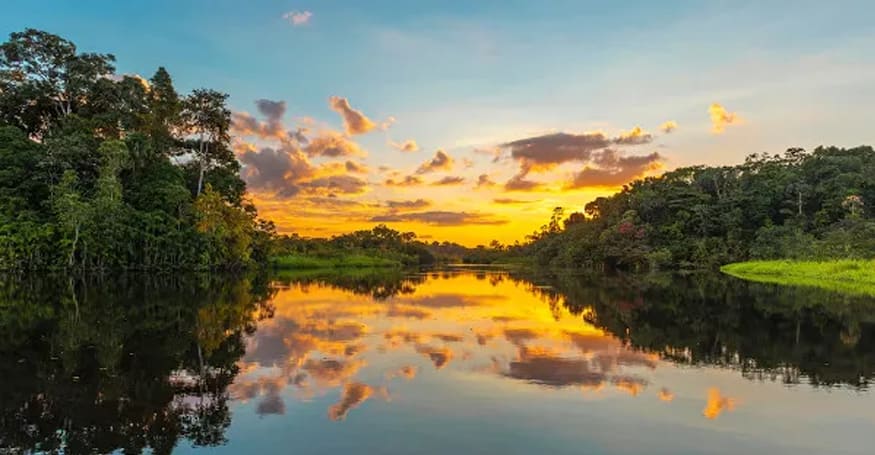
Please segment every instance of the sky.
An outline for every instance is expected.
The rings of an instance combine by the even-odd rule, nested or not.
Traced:
[[[684,166],[734,164],[754,153],[780,153],[789,147],[852,146],[875,143],[871,107],[875,98],[875,9],[868,1],[631,1],[623,2],[479,0],[475,1],[302,1],[162,0],[148,2],[32,0],[5,3],[0,21],[0,35],[34,26],[74,41],[82,51],[114,53],[119,73],[150,77],[160,65],[168,69],[180,93],[204,86],[228,93],[233,116],[233,144],[252,198],[263,217],[274,220],[281,232],[325,237],[384,223],[396,229],[416,232],[423,240],[454,241],[471,246],[497,240],[509,244],[544,225],[555,206],[578,212],[592,199],[614,193],[629,181]]]

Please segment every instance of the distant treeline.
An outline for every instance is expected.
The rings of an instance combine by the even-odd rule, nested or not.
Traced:
[[[115,75],[113,55],[78,52],[74,44],[58,36],[32,29],[11,34],[8,41],[0,45],[0,269],[100,269],[239,268],[268,257],[273,230],[273,224],[257,220],[255,208],[244,199],[245,185],[239,175],[240,166],[230,147],[230,113],[223,93],[201,88],[184,95],[178,94],[167,71],[160,67],[150,79]]]
[[[539,264],[578,268],[700,268],[753,259],[802,259],[875,258],[875,151],[869,146],[850,148],[820,147],[810,153],[794,148],[781,155],[751,155],[741,165],[714,167],[699,166],[682,168],[657,176],[634,181],[612,196],[599,198],[586,204],[583,212],[574,212],[567,216],[562,208],[557,208],[548,224],[529,236],[526,243],[508,247],[496,245],[481,250],[486,259],[529,258]]]

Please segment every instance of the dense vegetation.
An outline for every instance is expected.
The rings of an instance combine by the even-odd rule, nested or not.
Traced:
[[[416,235],[411,232],[403,233],[389,228],[384,225],[379,225],[370,230],[362,230],[327,238],[304,238],[297,235],[284,235],[276,237],[274,249],[276,256],[271,262],[277,267],[282,268],[357,267],[416,265],[432,264],[437,260],[426,244],[416,239]]]
[[[239,176],[239,165],[230,147],[230,117],[225,94],[210,89],[197,89],[186,95],[178,94],[167,71],[160,67],[148,81],[138,77],[115,75],[113,55],[78,52],[75,44],[46,32],[30,29],[13,34],[0,47],[0,269],[100,269],[239,268],[268,257],[273,226],[257,219],[254,207],[244,199],[245,185]]]
[[[615,195],[599,198],[587,204],[583,213],[575,212],[566,217],[562,209],[557,209],[549,223],[530,236],[526,244],[508,248],[506,256],[532,257],[537,263],[568,267],[603,268],[712,267],[733,262],[755,259],[800,259],[875,258],[875,152],[870,146],[847,149],[821,147],[810,153],[792,148],[782,155],[751,155],[742,165],[715,167],[698,166],[678,169],[662,175],[632,182]]]

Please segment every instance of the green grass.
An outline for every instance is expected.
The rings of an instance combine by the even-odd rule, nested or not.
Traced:
[[[841,260],[819,261],[799,261],[777,260],[775,261],[754,261],[729,264],[721,267],[721,271],[729,275],[751,281],[776,284],[815,287],[843,293],[875,297],[875,260]]]
[[[345,268],[367,268],[390,267],[399,267],[402,265],[400,261],[375,256],[371,256],[359,254],[341,254],[329,257],[310,256],[291,254],[272,258],[271,263],[275,268],[293,270],[318,269]]]

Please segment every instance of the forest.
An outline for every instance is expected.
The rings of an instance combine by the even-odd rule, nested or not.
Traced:
[[[603,269],[714,268],[723,264],[754,259],[869,259],[875,255],[875,150],[865,146],[853,148],[820,147],[811,152],[794,147],[779,155],[753,154],[738,166],[686,167],[628,183],[616,194],[580,204],[583,210],[569,213],[556,207],[549,222],[522,242],[467,248],[451,242],[423,242],[413,233],[401,233],[383,225],[322,240],[277,234],[272,222],[258,218],[255,206],[247,200],[239,164],[231,147],[230,117],[226,94],[207,88],[179,94],[168,71],[159,67],[150,79],[116,74],[113,55],[79,52],[73,43],[51,33],[30,29],[14,33],[0,47],[0,270],[98,270],[237,269],[272,263],[281,267],[420,265],[437,262],[525,262],[565,268]]]
[[[0,46],[0,269],[184,269],[240,268],[267,259],[274,230],[272,223],[259,219],[254,206],[245,199],[245,184],[239,176],[240,166],[230,147],[230,111],[226,105],[227,95],[211,89],[196,89],[186,94],[178,93],[168,72],[160,67],[149,80],[115,74],[114,55],[78,52],[75,44],[50,33],[29,29],[11,34],[9,40]]]
[[[493,247],[491,259],[500,260],[507,257],[533,258],[537,264],[576,268],[654,269],[662,268],[714,268],[724,264],[755,259],[834,260],[875,258],[875,170],[875,152],[869,145],[853,148],[819,147],[810,153],[796,147],[778,155],[750,155],[742,165],[716,167],[696,166],[677,169],[658,176],[633,181],[613,196],[598,198],[586,204],[583,211],[566,215],[562,208],[556,208],[549,222],[528,237],[527,242],[509,247]]]

